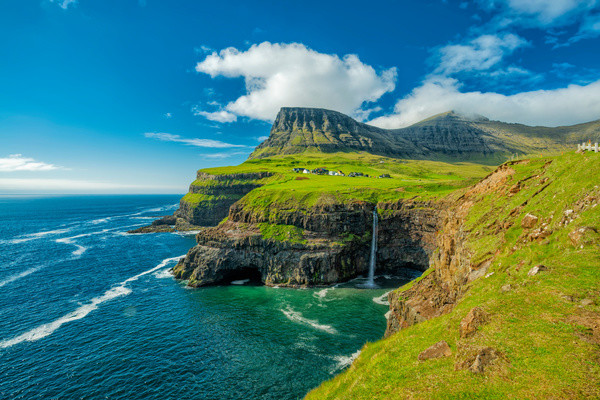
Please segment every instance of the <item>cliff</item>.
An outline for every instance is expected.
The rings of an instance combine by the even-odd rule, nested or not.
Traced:
[[[232,280],[251,279],[269,285],[287,286],[291,287],[325,285],[347,280],[367,271],[370,246],[373,204],[358,201],[345,204],[336,204],[276,212],[254,213],[238,205],[231,207],[227,221],[216,227],[202,230],[197,236],[198,245],[191,249],[172,271],[177,278],[188,280],[188,285],[197,287],[218,284],[229,284]],[[383,212],[380,222],[380,239],[378,273],[395,273],[399,268],[410,267],[424,270],[433,248],[436,225],[435,212],[431,203],[408,202],[382,203],[378,205]]]
[[[600,263],[597,256],[600,250],[600,191],[597,181],[585,172],[600,168],[600,155],[570,153],[561,156],[532,159],[504,164],[477,184],[445,197],[441,208],[436,247],[430,258],[430,267],[420,278],[389,294],[390,309],[386,339],[366,345],[358,358],[348,370],[310,393],[308,399],[350,398],[354,399],[421,398],[598,398],[600,393]]]

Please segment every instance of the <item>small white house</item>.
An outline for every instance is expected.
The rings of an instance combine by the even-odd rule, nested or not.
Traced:
[[[302,173],[307,174],[308,174],[311,172],[307,169],[303,169]]]
[[[336,175],[335,171],[330,171],[329,170],[328,175],[333,176],[334,176]]]

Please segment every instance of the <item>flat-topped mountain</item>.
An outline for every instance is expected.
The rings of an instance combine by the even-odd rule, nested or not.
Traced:
[[[339,112],[324,109],[283,107],[279,112],[271,130],[269,138],[256,148],[249,158],[253,159],[314,151],[329,153],[336,152],[363,151],[375,154],[401,158],[445,160],[487,160],[495,162],[513,154],[530,154],[542,151],[561,151],[572,148],[575,143],[590,139],[597,140],[600,135],[600,121],[564,127],[533,127],[520,124],[512,124],[489,120],[483,116],[468,117],[451,111],[437,115],[405,128],[391,130],[378,128],[355,120]]]

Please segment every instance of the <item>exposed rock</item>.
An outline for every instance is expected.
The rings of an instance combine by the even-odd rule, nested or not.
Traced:
[[[569,233],[569,237],[573,246],[580,248],[583,246],[590,245],[597,241],[599,236],[598,231],[595,227],[581,227],[576,229]]]
[[[512,285],[510,284],[506,284],[501,287],[501,291],[504,292],[508,292],[512,290]]]
[[[301,286],[329,284],[350,279],[367,271],[372,223],[373,204],[358,201],[344,204],[336,203],[301,210],[266,208],[256,212],[239,202],[231,207],[227,221],[217,227],[202,229],[197,236],[198,243],[174,269],[175,277],[188,280],[191,286],[199,286],[220,284],[229,280],[248,278],[248,274],[268,285]],[[437,212],[434,204],[406,201],[379,205],[381,212],[379,221],[378,272],[393,273],[403,266],[425,270],[435,245],[435,233],[437,229]],[[262,237],[259,226],[262,222],[278,226],[294,226],[302,229],[302,239],[294,241],[279,241]],[[354,234],[355,238],[349,241],[343,238],[348,234]]]
[[[161,218],[154,221],[153,221],[151,225],[155,226],[164,225],[175,225],[177,221],[177,218],[173,215],[168,215]]]
[[[452,355],[452,351],[446,341],[442,340],[423,351],[419,354],[418,359],[422,361],[426,360],[439,358],[446,357]]]
[[[463,360],[459,361],[455,364],[455,370],[462,370],[466,369],[473,373],[482,374],[490,367],[498,361],[504,358],[500,352],[490,347],[486,347],[480,349],[464,358]]]
[[[583,306],[587,306],[595,304],[593,303],[595,302],[591,299],[586,298],[581,301],[581,305]]]
[[[261,180],[268,177],[273,176],[271,172],[242,173],[234,174],[213,175],[198,171],[196,180],[190,186],[188,194],[181,199],[179,208],[174,214],[179,218],[183,218],[192,225],[199,226],[215,226],[228,215],[230,207],[244,196],[254,189],[262,186]]]
[[[538,217],[532,214],[528,213],[529,214],[526,214],[521,223],[522,228],[528,228],[526,229],[532,228],[536,225],[538,221]]]
[[[545,271],[549,269],[545,266],[540,264],[541,265],[537,265],[530,269],[527,275],[529,276],[533,276],[537,275],[540,271]]]
[[[467,338],[473,336],[477,331],[479,327],[489,321],[489,314],[479,307],[474,307],[476,308],[471,309],[468,314],[464,317],[459,326],[459,336],[462,338]]]

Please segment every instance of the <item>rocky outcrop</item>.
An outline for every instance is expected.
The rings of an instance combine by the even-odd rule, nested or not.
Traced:
[[[273,173],[267,172],[246,173],[213,175],[198,171],[196,180],[190,186],[188,194],[181,199],[179,209],[175,212],[175,216],[183,219],[196,226],[215,226],[224,218],[228,215],[230,206],[254,189],[263,185],[261,179],[270,177]]]
[[[228,284],[233,280],[250,279],[269,285],[278,285],[294,287],[326,284],[346,280],[366,271],[368,255],[368,249],[360,239],[342,245],[329,237],[322,237],[314,232],[305,232],[307,239],[300,243],[291,241],[281,241],[265,238],[255,226],[237,222],[228,221],[218,227],[206,228],[197,235],[198,245],[191,249],[172,271],[176,278],[189,280],[188,285],[196,287],[219,284]]]
[[[190,286],[201,286],[228,283],[233,280],[253,278],[267,285],[300,286],[325,285],[350,279],[367,271],[371,237],[373,204],[359,201],[343,204],[333,204],[301,210],[269,209],[253,210],[238,203],[231,207],[227,221],[218,227],[203,229],[197,236],[198,243],[174,269],[173,273],[177,278],[189,280]],[[434,203],[408,201],[393,203],[380,203],[378,266],[377,273],[393,273],[404,267],[426,269],[428,260],[434,249],[437,224],[437,211]],[[280,240],[261,233],[263,226],[299,230],[302,236],[292,240]]]
[[[180,201],[179,207],[172,216],[166,216],[155,221],[150,225],[132,230],[127,233],[150,233],[197,230],[201,227],[210,226],[215,226],[227,216],[232,205],[254,189],[263,185],[262,180],[274,175],[270,172],[266,172],[227,174],[216,175],[198,171],[196,180],[190,185],[188,193]]]

